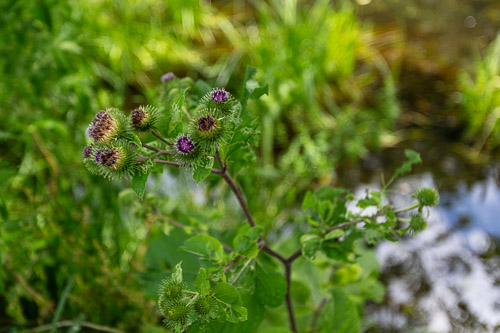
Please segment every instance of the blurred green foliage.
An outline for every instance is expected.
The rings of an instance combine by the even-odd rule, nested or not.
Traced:
[[[463,69],[459,78],[459,91],[462,93],[461,116],[465,129],[465,139],[471,141],[480,152],[487,145],[490,149],[497,147],[500,142],[500,125],[499,121],[500,115],[500,34],[492,43],[483,57],[476,60],[472,75]]]

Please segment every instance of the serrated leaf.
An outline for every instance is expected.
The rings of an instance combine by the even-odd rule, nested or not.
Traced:
[[[264,267],[261,265],[257,265],[256,272],[256,290],[257,296],[262,303],[271,307],[276,307],[280,306],[283,302],[287,291],[287,285],[285,277],[281,274],[275,271],[271,271],[269,267]]]
[[[216,239],[208,235],[201,234],[190,238],[185,241],[181,249],[183,250],[205,258],[219,262],[223,260],[223,248],[221,243]]]
[[[341,333],[359,333],[361,326],[359,314],[356,306],[352,300],[350,299],[348,294],[340,289],[335,288],[332,292],[333,300],[333,330],[330,332]]]
[[[390,184],[398,177],[403,174],[411,171],[413,165],[422,162],[420,155],[416,152],[412,150],[405,150],[405,154],[408,160],[402,164],[404,165],[397,169],[391,178],[385,186],[386,187]]]
[[[149,170],[145,173],[143,173],[137,172],[132,179],[131,183],[131,187],[134,191],[139,197],[142,201],[144,194],[147,180],[150,174]]]
[[[209,176],[211,173],[213,166],[214,162],[214,158],[211,156],[204,156],[199,159],[199,162],[194,165],[193,166],[192,175],[195,182],[199,183]]]

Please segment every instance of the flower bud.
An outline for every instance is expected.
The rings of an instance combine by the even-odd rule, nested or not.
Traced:
[[[437,206],[439,203],[439,195],[437,191],[435,189],[427,187],[422,187],[418,189],[417,189],[415,193],[414,192],[413,197],[417,199],[422,206]]]
[[[150,129],[155,125],[158,120],[160,115],[158,110],[154,107],[150,106],[141,106],[131,112],[131,123],[132,127],[140,131],[146,131]]]
[[[187,326],[191,324],[193,320],[193,313],[191,305],[186,301],[180,300],[171,303],[167,305],[163,314],[165,318],[164,321],[165,326],[175,331],[179,331],[183,330]]]
[[[426,229],[427,227],[427,223],[423,217],[419,214],[412,216],[411,220],[410,221],[410,230],[411,230],[416,233],[420,232]]]
[[[218,111],[214,109],[210,109],[206,110],[203,110],[194,120],[191,133],[194,141],[197,143],[202,152],[209,152],[213,151],[217,144],[224,139],[226,132],[224,117],[217,118]]]
[[[213,319],[217,317],[218,311],[218,305],[216,301],[213,296],[202,296],[197,298],[196,302],[194,304],[194,310],[196,314],[198,314],[200,321],[208,321],[209,319]]]

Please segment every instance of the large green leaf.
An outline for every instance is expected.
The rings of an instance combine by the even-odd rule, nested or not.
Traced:
[[[280,306],[283,302],[287,291],[287,284],[285,278],[283,274],[272,270],[269,265],[263,266],[262,264],[258,264],[256,268],[256,280],[255,284],[256,292],[255,290],[257,296],[262,303],[271,307],[276,307]]]
[[[213,237],[204,234],[200,234],[192,237],[185,241],[182,247],[183,250],[205,258],[219,262],[223,260],[223,249],[222,244],[218,240]]]

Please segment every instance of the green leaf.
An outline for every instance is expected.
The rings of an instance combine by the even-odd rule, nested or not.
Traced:
[[[203,296],[208,294],[211,290],[210,282],[209,282],[206,270],[204,268],[200,268],[196,281],[196,288],[199,293]]]
[[[405,150],[405,154],[408,160],[402,164],[404,165],[397,169],[392,177],[385,186],[386,187],[392,183],[396,178],[403,174],[411,171],[412,167],[412,165],[423,162],[421,161],[420,155],[416,152],[412,150]]]
[[[225,282],[221,282],[217,284],[214,294],[214,297],[220,302],[227,306],[226,311],[226,320],[235,323],[241,321],[247,320],[248,317],[248,313],[246,308],[242,306],[241,296],[237,289],[233,286]]]
[[[233,240],[233,244],[235,251],[249,258],[255,258],[258,253],[258,242],[259,236],[263,229],[261,226],[257,226],[251,227],[247,224],[239,228],[238,233]]]
[[[220,301],[228,305],[241,305],[241,298],[240,294],[235,287],[225,282],[221,282],[217,284],[214,294],[214,298],[215,297]]]
[[[245,72],[244,78],[242,86],[242,90],[240,96],[240,102],[242,106],[243,109],[246,109],[247,102],[249,97],[250,93],[247,88],[247,82],[257,73],[257,69],[251,66],[247,66]]]
[[[219,262],[223,260],[223,248],[221,243],[216,239],[208,235],[201,234],[190,238],[185,241],[182,247],[183,250],[205,258]]]
[[[308,209],[313,209],[315,206],[315,202],[316,202],[315,198],[311,192],[309,191],[308,191],[305,196],[302,203],[302,209],[305,213]]]
[[[360,320],[358,311],[354,302],[350,299],[348,294],[340,289],[335,288],[332,292],[333,298],[333,328],[332,332],[339,333],[360,333]]]
[[[199,161],[194,166],[193,164],[192,175],[195,182],[199,183],[202,181],[211,174],[212,169],[214,162],[214,158],[211,156],[204,156],[199,159]]]
[[[131,141],[139,147],[142,147],[142,143],[139,137],[135,134],[131,133],[130,136]]]
[[[287,291],[287,285],[284,275],[272,270],[271,270],[269,266],[265,267],[260,263],[256,268],[256,280],[255,284],[256,292],[257,296],[262,303],[271,307],[276,307],[280,306],[283,302]]]
[[[341,229],[336,229],[329,232],[325,235],[324,239],[327,240],[338,238],[344,235],[346,233]]]
[[[316,253],[319,249],[321,247],[322,241],[320,237],[318,235],[314,234],[306,234],[302,236],[301,235],[300,241],[302,245],[302,255],[309,259],[314,259]]]
[[[132,179],[131,183],[131,187],[134,191],[139,197],[142,201],[146,187],[146,183],[150,173],[148,170],[146,173],[137,172]]]

